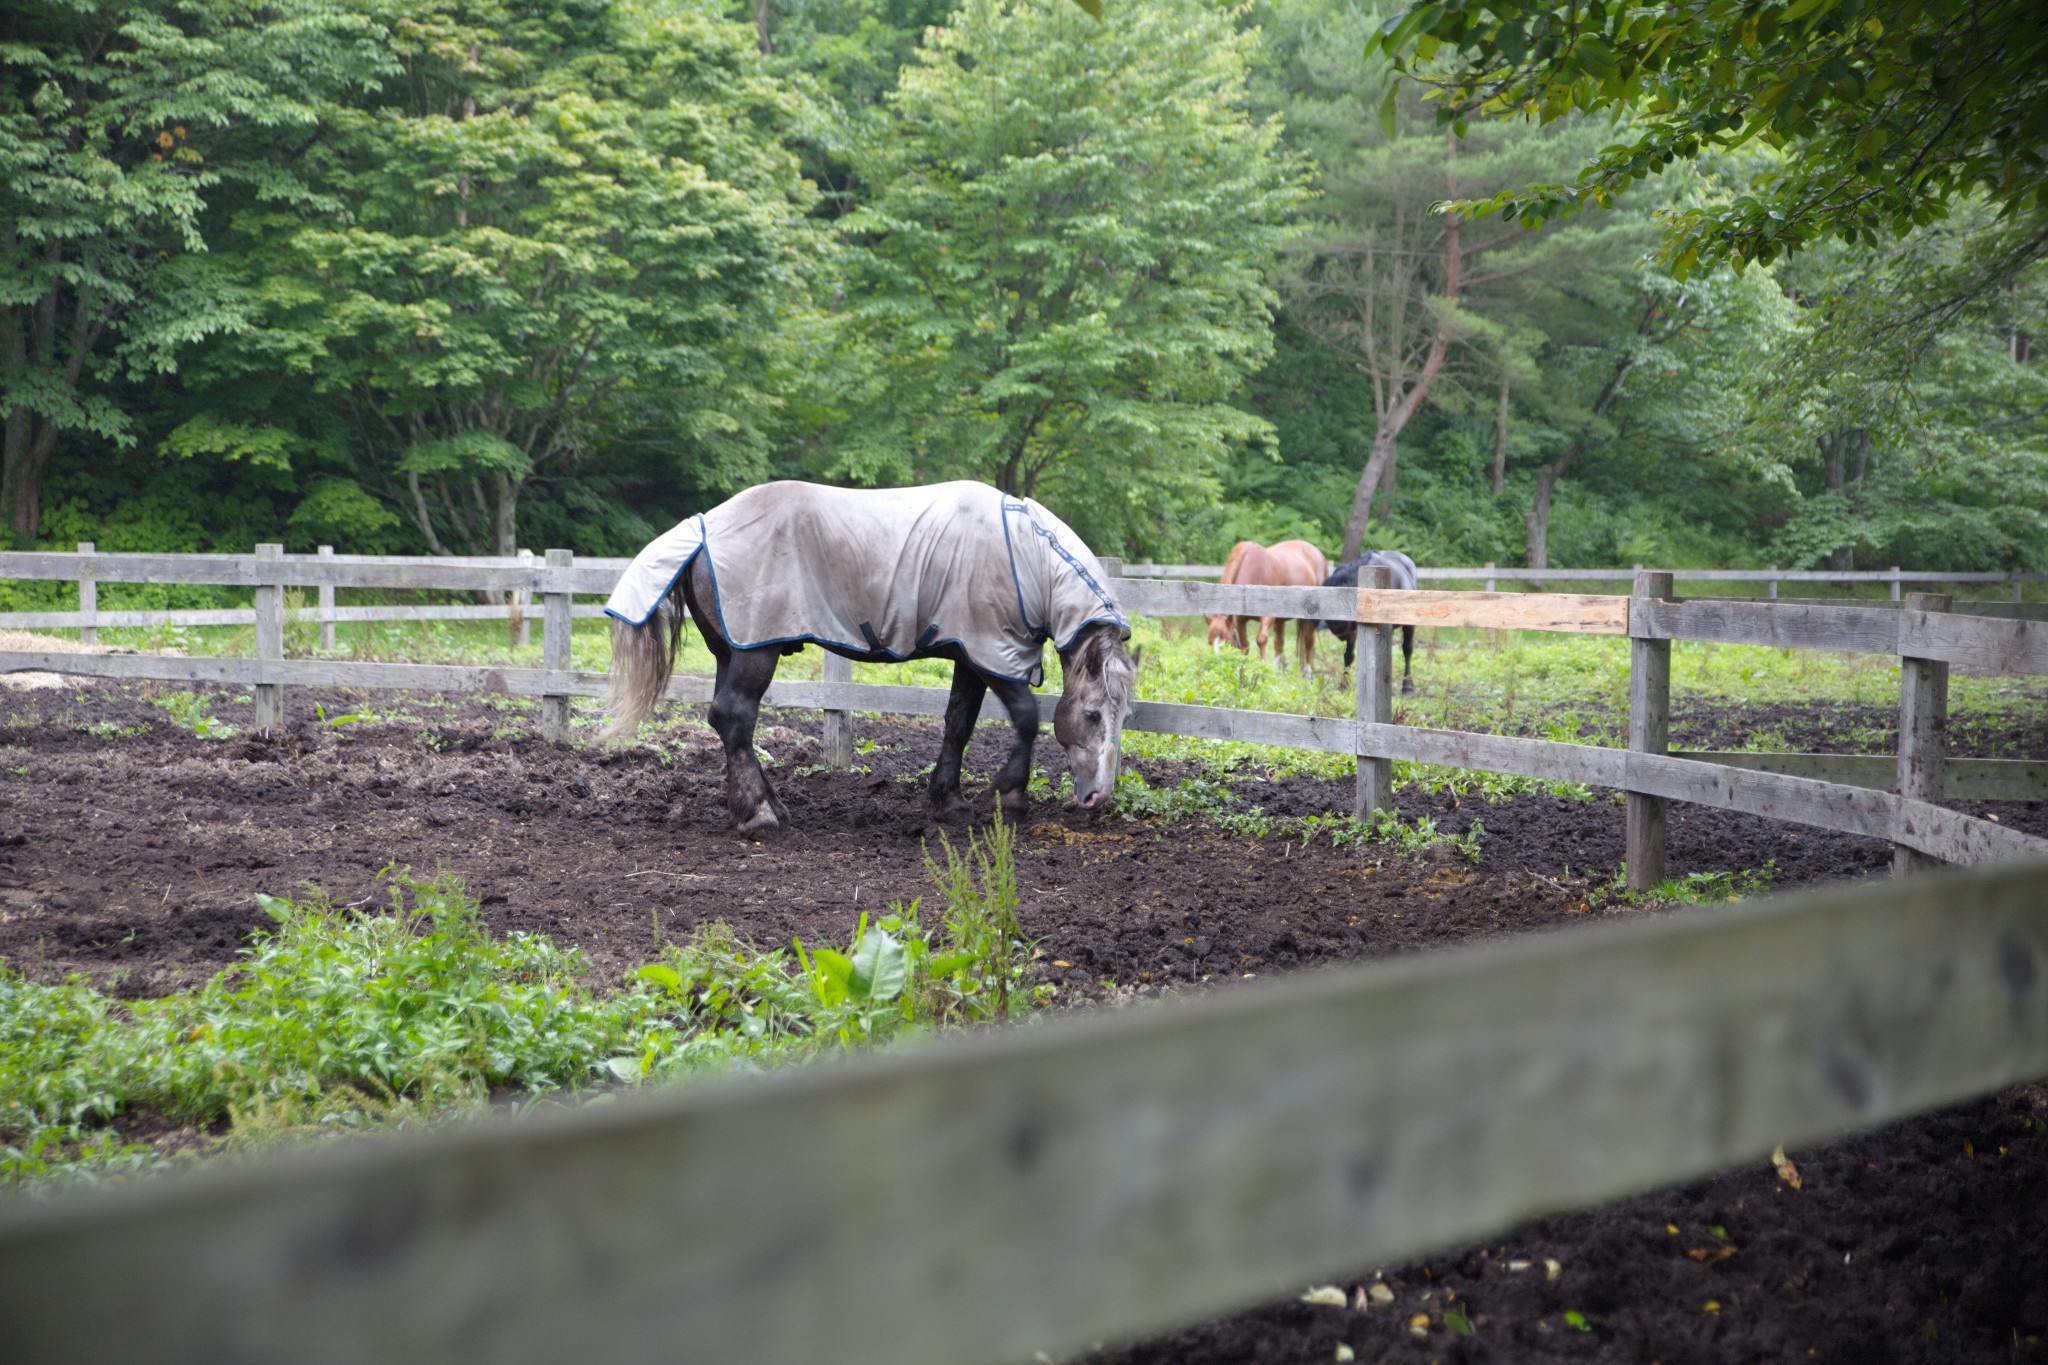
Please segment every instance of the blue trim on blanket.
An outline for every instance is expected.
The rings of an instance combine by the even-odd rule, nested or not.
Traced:
[[[698,521],[699,541],[697,549],[686,556],[665,588],[655,596],[653,604],[640,620],[634,621],[606,605],[606,613],[616,619],[633,626],[644,626],[658,611],[661,604],[674,590],[681,578],[698,554],[704,553],[707,543],[707,537],[703,513],[695,515],[694,520]]]
[[[1014,510],[1024,512],[1029,521],[1028,507],[1021,503],[1013,503],[1004,495],[999,492],[999,520],[1005,539],[1006,550],[1018,606],[1020,623],[1042,641],[1049,638],[1049,632],[1031,622],[1025,602],[1015,561],[1015,546],[1010,534],[1009,513]]]

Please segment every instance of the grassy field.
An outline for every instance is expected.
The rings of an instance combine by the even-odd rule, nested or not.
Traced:
[[[1625,737],[1630,644],[1624,637],[1425,629],[1417,632],[1413,667],[1420,691],[1394,702],[1399,723],[1617,744]],[[1132,644],[1143,650],[1138,692],[1143,699],[1303,714],[1349,715],[1353,707],[1351,677],[1340,669],[1341,644],[1325,633],[1318,642],[1317,675],[1308,679],[1231,650],[1209,651],[1198,619],[1136,619]],[[1898,666],[1891,657],[1744,645],[1678,643],[1672,649],[1673,707],[1699,702],[1762,706],[1798,702],[1843,702],[1890,708],[1898,699]],[[381,661],[541,666],[540,643],[516,647],[506,627],[494,622],[345,623],[337,627],[337,649],[320,651],[316,628],[301,616],[287,630],[287,654]],[[2022,720],[2048,712],[2048,678],[1954,677],[1950,686],[1951,714]],[[1162,757],[1197,757],[1225,768],[1253,760],[1285,770],[1319,771],[1344,759],[1134,733],[1132,752]],[[101,630],[102,642],[142,649],[176,649],[191,654],[246,655],[254,652],[253,628],[172,628],[156,630]],[[898,665],[855,665],[854,680],[945,687],[952,666],[930,660]],[[572,667],[596,671],[610,663],[607,622],[581,619],[572,634]],[[677,671],[709,674],[714,662],[695,631],[686,631]],[[800,679],[820,677],[822,654],[809,650],[782,660],[781,676]],[[1059,687],[1058,656],[1046,650],[1047,688]],[[579,707],[579,725],[595,725],[594,708]]]

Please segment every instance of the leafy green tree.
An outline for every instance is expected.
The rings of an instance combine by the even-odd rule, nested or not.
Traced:
[[[236,324],[207,251],[204,213],[209,195],[234,183],[272,203],[303,197],[291,156],[315,131],[322,102],[338,91],[362,88],[386,68],[369,18],[314,0],[45,0],[0,12],[0,444],[5,446],[0,491],[7,531],[20,543],[33,542],[40,528],[43,473],[66,434],[85,434],[104,447],[133,444],[134,424],[106,384],[174,369],[181,346]]]
[[[806,271],[823,243],[805,219],[811,193],[778,139],[791,108],[783,90],[761,73],[752,31],[687,2],[649,11],[627,3],[445,2],[393,13],[392,50],[402,71],[383,99],[331,112],[329,134],[305,156],[331,210],[299,214],[246,213],[240,272],[259,300],[257,326],[234,347],[244,373],[302,382],[341,416],[365,485],[404,515],[433,553],[511,553],[520,543],[520,498],[531,481],[573,479],[628,442],[665,447],[671,483],[732,484],[761,475],[776,401],[764,384],[787,315],[804,307]]]
[[[1768,170],[1731,199],[1688,208],[1672,216],[1671,266],[1681,278],[1697,263],[1768,261],[1828,235],[1871,245],[1944,216],[1958,199],[1975,193],[2030,221],[2040,249],[2048,248],[2048,30],[2032,0],[1655,0],[1427,0],[1387,23],[1378,46],[1442,90],[1441,118],[1457,125],[1476,115],[1526,112],[1552,121],[1574,110],[1627,112],[1627,136],[1592,156],[1574,181],[1505,190],[1477,206],[1534,222],[1612,199],[1637,181],[1705,154],[1759,142],[1775,153]]]
[[[1227,16],[1191,0],[1128,8],[1099,23],[1071,6],[969,0],[905,70],[892,102],[892,134],[865,147],[855,165],[874,198],[842,223],[859,252],[852,266],[850,320],[874,360],[873,392],[847,425],[833,473],[863,481],[976,476],[1018,493],[1053,496],[1091,531],[1113,537],[1158,534],[1183,507],[1210,501],[1226,456],[1267,440],[1270,429],[1229,400],[1270,352],[1273,295],[1264,279],[1301,189],[1301,171],[1278,148],[1278,127],[1247,115],[1243,91],[1256,36],[1233,30]]]

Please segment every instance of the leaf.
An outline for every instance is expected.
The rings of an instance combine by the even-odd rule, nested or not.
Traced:
[[[286,922],[292,917],[293,907],[290,902],[264,893],[255,893],[255,899],[260,909],[272,919],[281,923]]]
[[[683,985],[683,978],[674,969],[663,964],[654,963],[644,965],[630,974],[632,978],[649,982],[672,992],[681,992]]]
[[[900,995],[908,979],[908,958],[902,943],[886,931],[875,929],[862,935],[851,960],[851,975],[848,983],[851,993],[872,1003],[887,1003]]]
[[[1398,129],[1396,104],[1399,91],[1398,80],[1390,79],[1379,112],[1379,121],[1382,132],[1390,139],[1396,137]]]
[[[641,1058],[634,1056],[621,1056],[610,1058],[606,1064],[606,1068],[614,1078],[622,1082],[631,1083],[642,1080],[645,1074]]]
[[[1577,1310],[1567,1310],[1564,1315],[1564,1319],[1567,1325],[1580,1332],[1591,1332],[1591,1326],[1585,1315]]]
[[[1331,1285],[1323,1285],[1311,1288],[1300,1296],[1300,1301],[1309,1305],[1343,1308],[1349,1303],[1347,1297],[1342,1289]]]
[[[1446,1310],[1443,1317],[1444,1325],[1456,1336],[1470,1336],[1474,1334],[1474,1329],[1470,1321],[1460,1312],[1453,1310]]]
[[[1771,1160],[1781,1179],[1791,1188],[1796,1190],[1801,1188],[1802,1182],[1800,1174],[1795,1164],[1786,1155],[1783,1148],[1780,1144],[1773,1151]]]
[[[531,473],[534,464],[525,452],[510,442],[489,432],[470,430],[450,437],[418,443],[408,448],[397,466],[398,473],[442,473],[467,474],[485,472],[504,473],[521,479]]]
[[[1103,19],[1103,13],[1101,0],[1074,0],[1075,3],[1087,13],[1099,21]]]
[[[852,994],[850,984],[854,969],[850,959],[832,949],[820,948],[811,955],[813,987],[822,1005],[832,1006],[845,1002]]]

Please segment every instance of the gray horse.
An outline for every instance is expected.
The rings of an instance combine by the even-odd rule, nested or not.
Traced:
[[[1039,504],[972,481],[891,490],[850,490],[793,482],[760,485],[678,525],[640,551],[611,597],[613,661],[608,734],[631,733],[667,687],[686,614],[696,621],[717,664],[709,719],[724,744],[727,806],[740,832],[757,837],[786,827],[790,815],[762,772],[752,743],[760,704],[781,656],[813,644],[862,663],[941,657],[955,664],[941,750],[928,786],[934,815],[957,816],[970,809],[959,790],[961,758],[988,692],[994,691],[1015,728],[1015,743],[994,784],[1002,817],[1022,819],[1040,710],[1031,689],[1043,681],[1042,646],[1049,639],[1061,657],[1064,690],[1054,716],[1055,737],[1066,750],[1077,804],[1093,809],[1111,800],[1120,759],[1120,733],[1131,707],[1135,664],[1125,645],[1130,629],[1098,560],[1068,527]]]
[[[1401,551],[1373,550],[1341,565],[1324,580],[1323,586],[1357,588],[1362,569],[1381,567],[1388,569],[1392,588],[1415,591],[1418,581],[1415,562]],[[1354,660],[1356,623],[1351,621],[1324,621],[1322,625],[1345,642],[1344,666],[1351,666]],[[1411,694],[1415,691],[1410,674],[1414,629],[1412,625],[1401,626],[1401,643],[1403,659],[1402,693]]]

